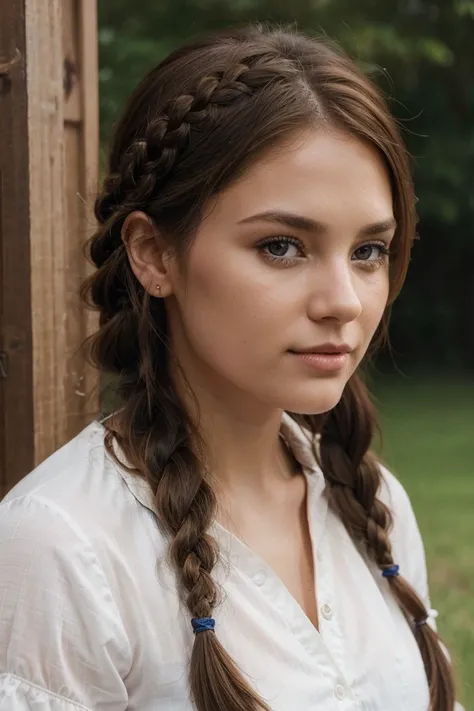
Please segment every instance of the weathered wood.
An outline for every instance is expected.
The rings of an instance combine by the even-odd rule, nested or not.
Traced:
[[[98,124],[98,60],[96,0],[63,0],[63,37],[65,136],[65,153],[67,181],[64,194],[66,219],[68,228],[64,236],[66,252],[65,272],[66,280],[67,375],[65,385],[65,394],[68,404],[66,430],[71,436],[82,428],[98,411],[98,375],[86,362],[80,346],[96,327],[96,316],[81,304],[79,296],[80,285],[89,272],[90,267],[83,255],[85,243],[94,225],[92,207],[97,185],[99,151]]]
[[[24,0],[0,0],[0,62],[2,69],[0,80],[0,346],[2,369],[0,376],[0,496],[15,481],[32,466],[34,461],[33,388],[30,265],[30,233],[28,163],[28,110],[26,84],[26,46],[24,8]]]
[[[26,26],[29,156],[31,286],[33,338],[33,378],[35,445],[35,462],[39,462],[54,450],[57,445],[65,441],[67,436],[66,421],[67,403],[65,395],[66,367],[66,332],[67,304],[65,271],[67,222],[62,198],[65,181],[64,158],[64,133],[62,25],[62,0],[25,0]]]
[[[98,409],[97,376],[86,364],[80,347],[96,323],[79,301],[78,289],[89,268],[82,251],[92,224],[91,203],[96,186],[98,159],[98,133],[96,0],[0,0],[0,70],[9,72],[0,89],[0,272],[2,277],[0,317],[0,496],[31,469],[86,424]],[[2,350],[9,364],[7,377],[2,379]],[[8,65],[13,58],[16,62],[10,69]]]

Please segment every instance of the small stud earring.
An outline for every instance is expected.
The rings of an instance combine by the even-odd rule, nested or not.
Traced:
[[[159,285],[157,285],[156,288],[158,291],[159,292],[161,292],[161,286]]]

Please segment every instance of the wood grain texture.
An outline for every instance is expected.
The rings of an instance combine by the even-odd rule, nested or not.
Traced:
[[[27,63],[30,211],[31,294],[32,301],[34,411],[35,433],[35,461],[40,462],[67,438],[66,420],[67,404],[65,393],[66,367],[66,330],[67,308],[65,281],[65,266],[66,252],[65,237],[67,229],[62,195],[65,183],[64,160],[64,129],[62,53],[62,0],[25,0]]]
[[[80,40],[80,49],[82,61],[82,94],[83,120],[82,141],[84,166],[83,181],[85,202],[84,223],[86,230],[86,238],[90,237],[96,226],[93,208],[98,189],[100,144],[99,133],[99,121],[98,34],[97,0],[82,0],[79,25],[81,29]],[[84,372],[83,390],[87,393],[86,410],[97,414],[100,407],[100,398],[99,391],[100,381],[98,373],[87,364],[83,358]],[[84,323],[84,333],[89,335],[97,330],[99,325],[98,315],[90,310],[83,309]],[[84,261],[84,276],[88,276],[93,268],[89,262]]]
[[[98,374],[86,362],[81,346],[89,334],[98,327],[96,314],[84,308],[80,301],[79,292],[80,285],[91,269],[84,255],[84,246],[95,226],[93,218],[93,203],[97,190],[99,140],[98,135],[98,67],[96,2],[91,0],[63,0],[63,45],[64,65],[72,74],[66,83],[64,96],[65,108],[65,155],[67,180],[64,193],[65,209],[68,230],[65,240],[66,249],[67,347],[67,373],[65,387],[68,404],[67,427],[69,433],[76,433],[98,412]]]
[[[26,50],[24,0],[0,0],[0,62],[2,69],[0,80],[0,352],[4,353],[8,377],[0,379],[0,496],[34,465],[34,430],[33,407],[31,295],[30,280],[30,222],[29,207],[28,124],[26,78]]]
[[[96,326],[96,318],[79,302],[79,287],[90,268],[83,254],[84,244],[93,229],[92,205],[97,186],[98,156],[98,101],[96,0],[0,0],[0,358],[4,351],[8,358],[8,378],[0,378],[0,497],[35,465],[72,437],[96,415],[98,410],[98,374],[87,365],[80,346]]]

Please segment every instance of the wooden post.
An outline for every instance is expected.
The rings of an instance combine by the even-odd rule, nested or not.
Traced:
[[[64,127],[66,179],[64,197],[64,212],[67,222],[67,229],[64,235],[65,250],[66,346],[67,371],[65,385],[65,399],[68,404],[66,414],[66,438],[68,439],[84,427],[98,411],[98,374],[86,364],[83,353],[77,350],[90,333],[97,328],[96,315],[82,305],[79,296],[80,285],[89,272],[90,266],[84,256],[84,245],[94,228],[93,201],[97,190],[99,155],[98,62],[97,13],[96,0],[62,0],[63,12]]]
[[[9,488],[8,483],[16,480],[32,466],[34,459],[33,364],[31,310],[29,182],[28,127],[28,106],[26,84],[26,45],[24,7],[24,0],[0,0],[0,258],[0,484],[4,493]]]
[[[97,411],[97,375],[92,375],[78,350],[92,327],[91,317],[80,304],[77,292],[88,268],[81,252],[92,223],[90,205],[97,178],[98,145],[96,0],[0,0],[0,310],[0,496],[37,464],[76,433]]]

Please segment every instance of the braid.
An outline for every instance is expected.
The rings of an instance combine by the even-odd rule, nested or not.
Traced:
[[[324,423],[321,434],[320,449],[321,465],[330,488],[330,503],[333,509],[340,517],[354,541],[363,545],[372,559],[383,570],[394,566],[389,532],[393,522],[390,510],[377,496],[381,483],[381,473],[375,458],[368,452],[375,424],[374,409],[363,383],[357,376],[353,376],[346,387],[342,400],[329,414]],[[401,575],[387,577],[393,593],[409,621],[414,622],[414,633],[422,655],[429,683],[431,702],[430,711],[450,711],[454,708],[455,695],[451,669],[448,661],[440,646],[440,636],[425,622],[429,614],[422,601],[410,584]]]
[[[174,438],[176,445],[170,452],[163,452],[164,469],[156,491],[156,502],[159,515],[173,537],[170,546],[169,553],[185,593],[185,600],[192,618],[210,618],[218,600],[216,585],[211,574],[218,557],[217,543],[207,532],[215,517],[216,501],[214,492],[202,474],[203,465],[193,453],[182,425],[185,414],[184,410],[176,409],[176,423],[179,430]],[[231,711],[269,711],[268,707],[253,692],[220,642],[214,631],[208,630],[195,635],[190,664],[190,683],[191,695],[199,709],[213,711],[224,709]],[[186,486],[180,489],[176,486],[178,481],[186,481]]]
[[[194,427],[176,392],[167,368],[161,365],[162,376],[159,386],[146,376],[136,384],[128,402],[128,408],[133,409],[133,426],[136,432],[146,433],[146,443],[155,442],[155,446],[143,448],[143,441],[123,437],[124,419],[121,431],[110,425],[106,438],[106,445],[110,455],[115,456],[112,444],[115,438],[129,461],[140,462],[139,472],[145,475],[155,494],[155,503],[158,519],[170,538],[169,557],[177,573],[179,585],[192,618],[210,618],[218,600],[217,586],[212,577],[212,571],[218,559],[217,543],[208,532],[216,512],[216,496],[205,476],[205,464],[195,453],[195,449],[204,450],[199,433]],[[195,635],[190,664],[190,688],[192,697],[200,711],[270,711],[267,705],[254,693],[212,629]],[[140,346],[147,359],[162,361],[165,345],[161,344],[158,355],[151,352],[143,341]],[[148,376],[158,364],[149,360]]]
[[[179,158],[188,146],[192,131],[198,135],[218,124],[220,110],[245,97],[251,97],[260,89],[267,86],[274,80],[282,80],[297,73],[294,66],[290,61],[264,56],[250,66],[241,62],[222,71],[201,78],[193,92],[180,95],[169,100],[164,106],[162,112],[147,124],[142,135],[136,138],[122,155],[118,170],[106,178],[102,195],[96,204],[96,217],[104,222],[119,206],[127,208],[126,213],[153,199],[160,187],[169,177]]]

